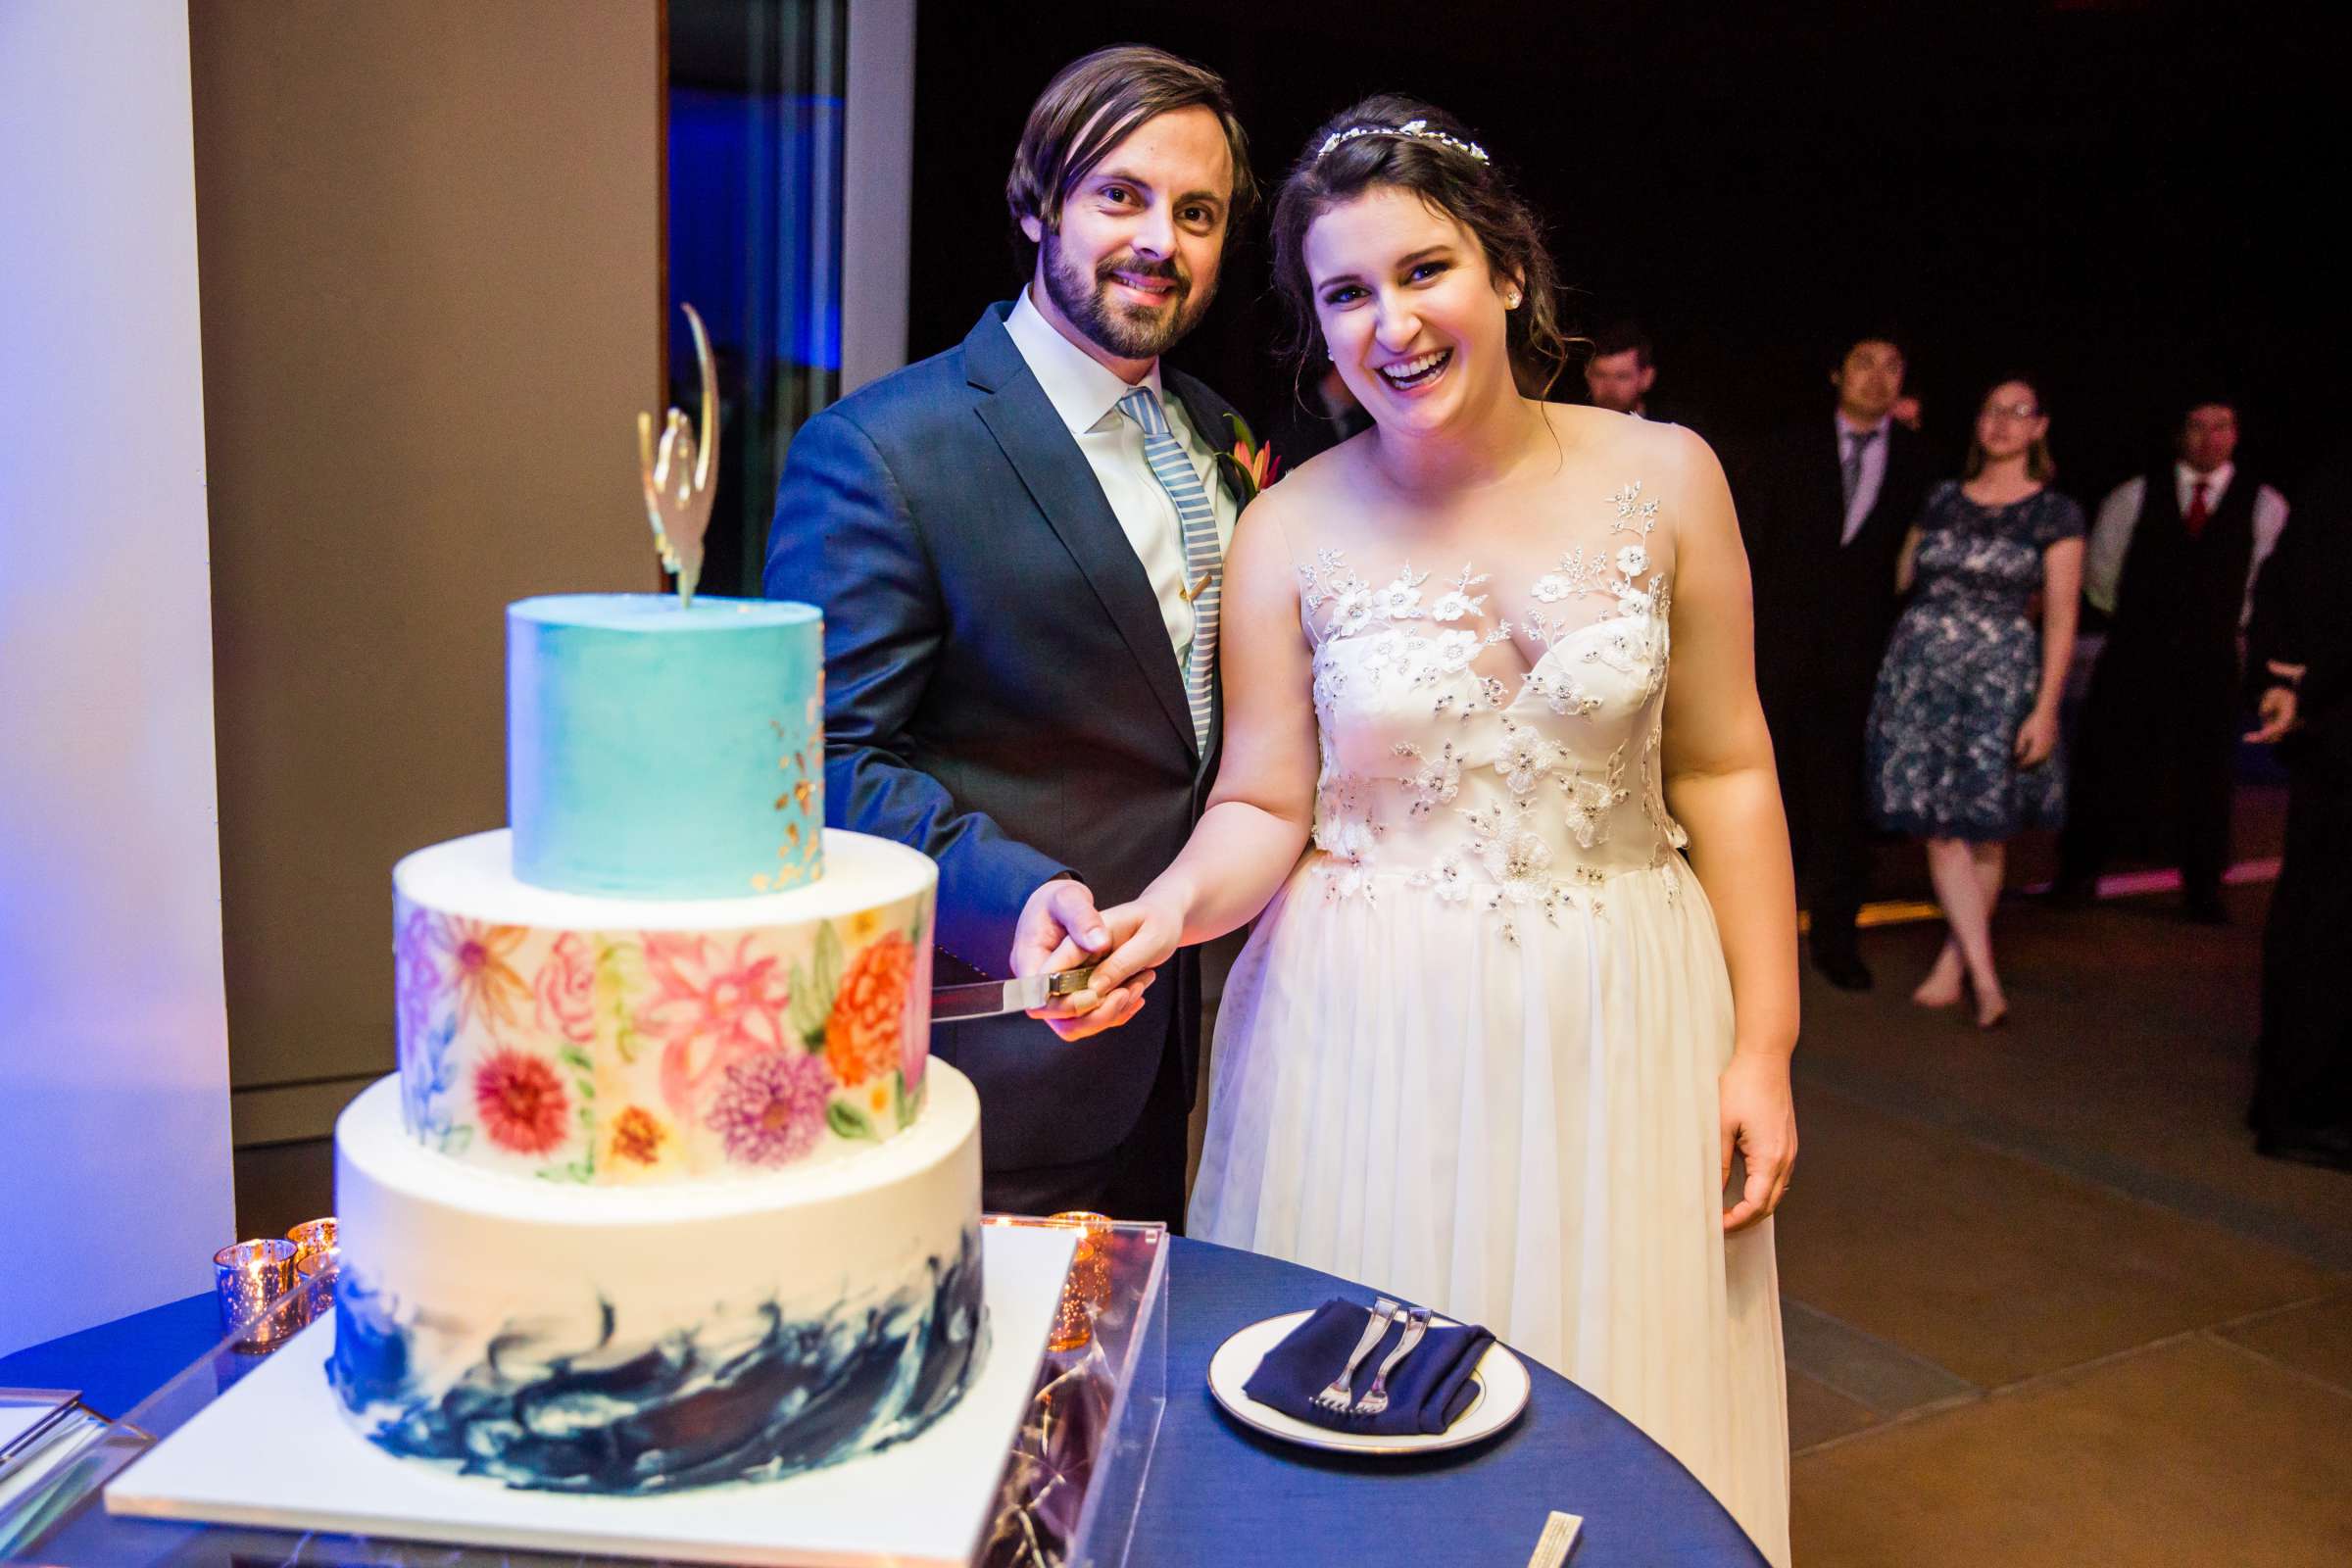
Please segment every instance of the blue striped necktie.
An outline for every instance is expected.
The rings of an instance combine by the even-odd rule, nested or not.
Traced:
[[[1146,457],[1152,472],[1175,508],[1181,524],[1187,585],[1204,584],[1190,596],[1195,619],[1185,683],[1197,743],[1205,752],[1209,728],[1221,593],[1222,562],[1211,499],[1171,428],[1156,395],[1150,387],[1139,387],[1120,398],[1117,408],[1143,430]]]

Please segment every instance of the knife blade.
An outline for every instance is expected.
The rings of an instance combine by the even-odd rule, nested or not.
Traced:
[[[933,989],[929,1000],[933,1023],[1003,1015],[1043,1006],[1053,1000],[1076,994],[1086,988],[1095,970],[1090,966],[1050,974],[1038,974],[1004,982],[994,981]]]

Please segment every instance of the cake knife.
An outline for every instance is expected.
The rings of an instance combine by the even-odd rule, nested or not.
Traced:
[[[1054,1000],[1070,996],[1086,989],[1095,970],[1090,966],[1050,974],[1041,973],[1008,981],[996,981],[937,988],[930,993],[930,1012],[933,1023],[996,1016],[1044,1006]]]

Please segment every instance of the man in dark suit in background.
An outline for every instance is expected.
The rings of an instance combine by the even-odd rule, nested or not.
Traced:
[[[2177,429],[2175,461],[2118,485],[2098,510],[2084,564],[2084,597],[2109,619],[2105,643],[2091,673],[2075,753],[2055,901],[2065,906],[2088,903],[2116,841],[2180,865],[2184,913],[2203,924],[2227,921],[2221,888],[2230,858],[2233,762],[2240,710],[2240,632],[2251,614],[2255,582],[2288,519],[2284,497],[2237,466],[2238,420],[2231,403],[2212,398],[2186,407]]]
[[[1919,438],[1890,417],[1902,391],[1906,356],[1892,337],[1868,335],[1849,344],[1830,374],[1837,406],[1796,421],[1744,463],[1738,501],[1753,577],[1759,690],[1771,731],[1803,899],[1810,920],[1809,953],[1816,969],[1841,989],[1868,990],[1873,978],[1858,954],[1854,923],[1870,878],[1870,838],[1864,804],[1864,731],[1879,662],[1896,612],[1895,574],[1900,549],[1930,481],[1928,459]]]
[[[914,845],[939,861],[937,942],[943,970],[1007,974],[1015,944],[1049,954],[1067,933],[1101,946],[1097,905],[1131,900],[1183,848],[1211,779],[1216,746],[1214,650],[1223,553],[1238,508],[1212,454],[1230,444],[1227,404],[1158,359],[1199,320],[1214,291],[1224,241],[1253,197],[1245,142],[1219,77],[1156,49],[1108,48],[1067,67],[1032,108],[1006,190],[1031,275],[1019,300],[988,309],[960,347],[897,372],[817,415],[797,435],[780,484],[764,585],[770,597],[815,600],[825,613],[828,822]],[[1188,1108],[1198,1063],[1199,967],[1188,951],[1154,991],[1148,975],[1044,1021],[1020,1015],[938,1026],[932,1049],[970,1076],[981,1096],[985,1204],[1014,1213],[1085,1209],[1181,1224]],[[1077,1042],[1142,1013],[1107,1040]]]
[[[2352,1172],[2352,881],[2344,873],[2352,863],[2352,615],[2346,614],[2345,590],[2352,581],[2352,454],[2340,454],[2299,493],[2294,520],[2284,528],[2272,568],[2261,573],[2248,647],[2249,685],[2256,693],[2261,725],[2248,739],[2278,743],[2290,779],[2284,850],[2265,934],[2261,1021],[2253,1112],[2259,1153]]]
[[[1654,392],[1657,373],[1653,342],[1637,321],[1621,320],[1600,327],[1592,336],[1591,354],[1583,370],[1591,405],[1657,422],[1678,422],[1675,413],[1663,412]]]

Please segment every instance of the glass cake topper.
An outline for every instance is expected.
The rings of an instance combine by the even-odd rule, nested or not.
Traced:
[[[664,568],[674,573],[681,607],[690,609],[704,557],[704,540],[712,507],[719,441],[719,403],[716,372],[704,322],[691,303],[682,303],[694,339],[703,386],[700,436],[679,409],[669,408],[657,445],[653,415],[641,413],[638,419],[640,470],[649,517]]]

